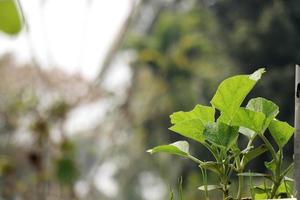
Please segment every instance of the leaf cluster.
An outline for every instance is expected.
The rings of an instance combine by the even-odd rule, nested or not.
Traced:
[[[201,170],[204,182],[206,177],[207,170],[216,174],[219,178],[220,183],[217,185],[205,185],[198,187],[205,192],[206,199],[209,199],[208,192],[215,189],[222,191],[223,195],[223,199],[243,199],[243,194],[244,176],[250,176],[250,181],[254,176],[262,177],[266,179],[263,186],[251,186],[250,191],[253,199],[261,198],[269,198],[292,197],[292,192],[290,184],[292,179],[285,177],[293,167],[293,163],[288,166],[285,170],[282,169],[283,157],[283,148],[292,136],[295,129],[287,123],[276,119],[279,112],[279,107],[271,101],[261,97],[251,99],[245,107],[241,107],[243,101],[256,84],[266,70],[262,68],[249,75],[239,75],[228,78],[221,83],[210,102],[212,106],[196,105],[193,110],[186,112],[180,111],[174,113],[170,116],[172,125],[169,129],[172,131],[197,142],[206,147],[214,157],[214,161],[203,161],[195,157],[189,153],[189,145],[187,141],[180,141],[167,145],[158,146],[147,151],[150,153],[164,152],[187,158],[197,163]],[[246,165],[255,158],[268,151],[271,155],[273,159],[269,162],[265,162],[266,168],[271,172],[267,174],[244,172]],[[230,189],[231,180],[233,174],[237,174],[239,182],[239,187],[236,195],[232,195]],[[242,148],[238,144],[238,137],[241,135],[246,136],[248,143],[246,147]],[[270,132],[273,138],[276,143],[276,147],[272,145],[265,135],[266,130]],[[264,144],[257,147],[253,147],[253,142],[256,138],[260,138]],[[220,114],[216,118],[216,109]]]

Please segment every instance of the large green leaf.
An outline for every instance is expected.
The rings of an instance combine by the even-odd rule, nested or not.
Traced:
[[[204,140],[203,134],[204,126],[209,122],[213,122],[214,120],[215,111],[214,108],[206,106],[198,105],[196,105],[194,109],[192,111],[188,112],[179,111],[174,113],[170,116],[173,126],[169,128],[171,130],[186,137],[190,138],[199,142],[203,142]]]
[[[217,146],[222,148],[229,149],[233,146],[232,145],[236,143],[238,136],[238,127],[232,126],[230,126],[221,122],[216,122],[218,123],[213,122],[215,123],[209,123],[205,126],[204,135],[205,139],[210,142]]]
[[[178,141],[168,145],[163,145],[155,147],[152,149],[146,151],[150,153],[152,153],[150,154],[161,152],[177,155],[179,156],[188,157],[189,153],[189,146],[188,142],[184,141]]]
[[[0,30],[6,33],[10,34],[14,34],[19,33],[22,27],[22,23],[21,16],[18,9],[16,4],[14,0],[0,0]]]
[[[240,126],[245,127],[254,131],[258,133],[259,132],[262,130],[264,124],[265,116],[262,112],[257,112],[244,108],[239,108],[236,113],[233,119],[231,124],[235,126]]]
[[[269,130],[272,136],[276,142],[278,144],[279,148],[283,148],[284,146],[289,140],[293,134],[294,130],[294,128],[288,124],[288,123],[277,120],[272,120],[269,127]]]
[[[222,122],[229,124],[233,118],[235,114],[241,105],[243,101],[259,79],[261,78],[261,75],[266,71],[262,68],[254,72],[253,74],[249,75],[240,75],[229,78],[223,81],[219,86],[214,96],[211,101],[211,104],[216,108],[220,110],[221,112],[222,117],[220,118]]]

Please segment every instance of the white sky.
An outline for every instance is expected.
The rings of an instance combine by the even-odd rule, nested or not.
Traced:
[[[88,79],[93,80],[97,75],[100,66],[109,48],[129,13],[132,2],[137,2],[137,0],[46,0],[44,5],[41,4],[44,0],[20,0],[25,16],[30,28],[29,35],[23,30],[19,35],[12,37],[0,32],[0,56],[6,53],[12,53],[17,59],[16,61],[22,63],[30,62],[32,56],[36,59],[43,68],[50,69],[53,67],[57,67],[71,74],[79,73]],[[95,122],[98,123],[100,118],[105,114],[107,105],[105,102],[101,101],[83,108],[77,109],[75,115],[70,117],[70,123],[66,125],[68,130],[71,126],[73,132],[80,128],[86,128]],[[113,90],[126,86],[130,78],[130,72],[127,64],[128,60],[123,55],[116,59],[113,66],[108,78],[104,83],[107,88]],[[110,170],[112,166],[104,165],[99,170],[95,177],[95,183],[96,187],[110,197],[117,194],[117,185],[112,176],[115,172]],[[83,194],[88,192],[88,188],[85,188],[82,181],[76,188]],[[89,117],[80,114],[89,111]],[[89,8],[87,2],[92,3]]]
[[[42,4],[43,0],[20,0],[22,5],[25,17],[29,23],[30,31],[29,35],[23,31],[17,37],[10,37],[0,32],[0,55],[9,52],[15,54],[18,62],[26,62],[30,60],[33,54],[42,67],[49,68],[56,66],[70,73],[81,73],[85,78],[92,79],[96,77],[99,67],[105,56],[109,47],[129,12],[131,4],[134,0],[47,0]],[[91,3],[89,8],[87,1]]]

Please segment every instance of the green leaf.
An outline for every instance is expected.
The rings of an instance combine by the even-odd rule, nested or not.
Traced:
[[[175,125],[169,128],[171,130],[179,134],[197,141],[201,143],[204,142],[203,131],[204,131],[204,127],[208,122],[212,122],[214,121],[215,109],[211,107],[199,105],[196,105],[194,109],[193,110],[189,112],[185,112],[181,111],[173,113],[170,117],[171,119],[171,123]]]
[[[60,183],[68,185],[72,185],[75,182],[79,176],[79,171],[74,160],[69,158],[62,158],[56,161],[56,175]]]
[[[8,34],[15,34],[21,31],[22,25],[21,15],[20,14],[16,4],[14,0],[0,0],[0,31],[2,31]]]
[[[255,186],[253,189],[253,190],[255,193],[256,194],[263,194],[267,193],[271,191],[271,188],[269,187],[265,188],[265,186],[263,185],[259,186]]]
[[[210,191],[218,189],[222,189],[222,187],[218,185],[203,185],[197,188],[202,191],[208,190],[206,191]]]
[[[163,145],[155,147],[152,149],[146,151],[152,154],[160,152],[162,152],[176,155],[186,157],[189,155],[189,146],[188,142],[184,141],[178,141],[168,145]]]
[[[252,89],[256,83],[261,77],[261,75],[266,71],[263,69],[259,69],[252,74],[250,75],[240,75],[229,78],[223,81],[219,86],[214,96],[211,101],[211,104],[216,108],[220,110],[221,112],[222,117],[220,119],[225,123],[230,123],[245,98]]]
[[[279,197],[287,198],[291,197],[292,194],[293,196],[293,190],[292,183],[290,182],[285,182],[283,180],[277,190],[276,195],[281,196]]]
[[[215,145],[222,148],[229,149],[230,149],[232,145],[236,143],[238,136],[238,127],[232,126],[230,126],[221,122],[216,122],[218,123],[213,122],[215,123],[209,123],[205,126],[204,135],[205,139]]]
[[[276,117],[279,112],[279,108],[276,104],[271,101],[261,97],[257,97],[259,98],[254,98],[249,101],[247,105],[247,107],[248,109],[253,111],[260,112],[264,113],[264,114],[266,118],[264,124],[263,129],[261,132],[262,134],[269,125],[272,120]]]
[[[276,142],[278,144],[279,148],[283,148],[284,146],[289,140],[293,134],[294,132],[294,128],[288,124],[288,123],[277,120],[272,120],[269,127],[269,130],[272,136]]]
[[[274,175],[276,170],[276,165],[275,160],[271,160],[270,162],[266,162],[264,163],[267,169],[269,169]]]
[[[222,174],[223,167],[222,163],[220,163],[212,161],[209,161],[205,162],[201,164],[200,165],[201,168],[209,170],[218,174]]]
[[[250,161],[254,159],[268,150],[268,147],[267,149],[266,144],[265,146],[264,144],[260,146],[252,150],[251,150],[244,154],[243,164],[244,166]]]
[[[279,112],[279,108],[276,104],[271,101],[261,97],[257,97],[259,98],[254,98],[249,101],[246,107],[248,109],[256,112],[260,112],[264,114],[266,116],[265,117],[262,128],[261,129],[259,132],[256,132],[251,129],[244,127],[240,127],[239,132],[243,134],[249,138],[251,138],[255,137],[256,134],[259,133],[263,134],[269,125],[272,120],[276,117]]]
[[[186,112],[181,111],[173,113],[170,117],[171,119],[171,123],[174,124],[180,123],[184,121],[195,119],[197,119],[201,120],[203,124],[205,124],[209,122],[213,122],[214,121],[215,109],[211,107],[198,104],[199,105],[196,105],[192,111]]]
[[[265,116],[264,114],[260,112],[256,112],[245,108],[239,108],[236,113],[233,119],[231,124],[235,126],[239,126],[247,128],[252,130],[258,133],[259,132],[262,130],[265,118]]]

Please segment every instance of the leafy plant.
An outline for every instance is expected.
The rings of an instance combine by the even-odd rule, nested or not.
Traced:
[[[164,152],[187,158],[197,163],[201,170],[205,184],[198,189],[205,191],[206,199],[209,199],[208,195],[208,191],[215,190],[221,190],[223,194],[223,199],[243,199],[244,176],[250,176],[250,180],[254,177],[259,177],[267,179],[271,183],[269,187],[266,180],[263,186],[252,186],[251,191],[253,198],[279,198],[285,196],[292,196],[291,185],[286,183],[293,180],[286,177],[293,167],[293,162],[284,171],[282,167],[283,159],[283,148],[293,134],[294,130],[288,123],[275,119],[279,112],[278,106],[271,101],[261,97],[251,99],[245,107],[241,107],[242,102],[261,77],[265,70],[262,68],[249,75],[240,75],[231,77],[223,81],[219,86],[211,101],[211,106],[196,105],[192,111],[186,112],[181,111],[173,113],[170,117],[172,125],[169,129],[183,136],[196,141],[206,147],[212,153],[214,161],[203,161],[195,157],[189,153],[189,144],[185,141],[180,141],[167,145],[158,146],[147,151],[150,153]],[[270,173],[266,174],[258,173],[244,172],[245,168],[249,162],[267,151],[271,154],[273,160],[264,163]],[[219,178],[220,183],[217,185],[206,185],[207,171],[208,170],[216,174]],[[238,176],[238,189],[237,193],[234,197],[230,191],[230,185],[233,173]],[[242,148],[238,145],[238,138],[241,134],[248,139],[248,143],[246,147]],[[278,146],[274,147],[265,135],[267,128]],[[253,142],[256,138],[260,138],[264,143],[257,147],[253,147]],[[215,119],[216,113],[216,109],[220,112],[219,116]]]

